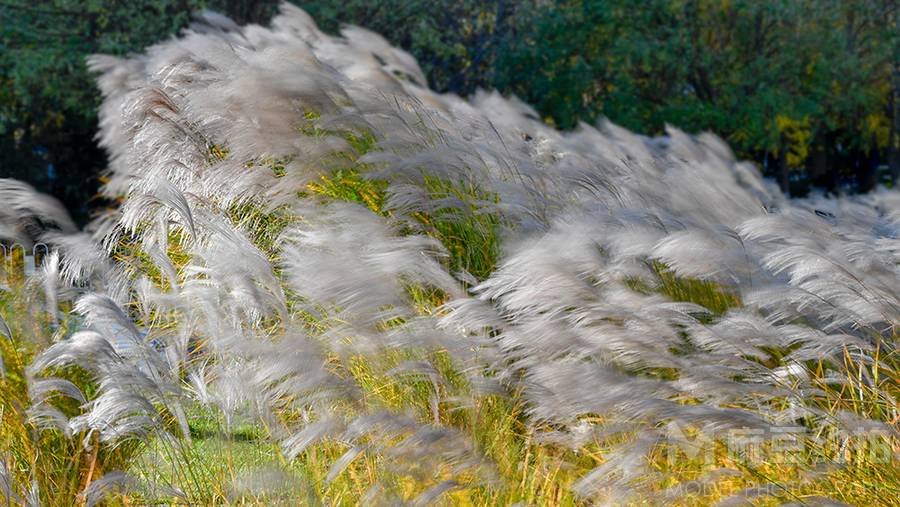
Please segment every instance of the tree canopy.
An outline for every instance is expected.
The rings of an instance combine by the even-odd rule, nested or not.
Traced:
[[[875,168],[890,158],[894,180],[899,170],[897,125],[898,63],[900,59],[898,4],[893,0],[649,0],[638,4],[625,0],[536,0],[481,2],[449,2],[422,0],[371,3],[363,1],[314,0],[300,3],[331,29],[341,22],[361,24],[383,33],[418,56],[436,89],[466,94],[481,86],[516,94],[534,106],[546,120],[565,129],[604,117],[638,131],[655,134],[671,124],[689,131],[712,131],[724,137],[742,157],[756,160],[786,188],[803,191],[802,181],[790,186],[790,181],[804,177],[833,192],[844,181],[865,192],[875,184]]]

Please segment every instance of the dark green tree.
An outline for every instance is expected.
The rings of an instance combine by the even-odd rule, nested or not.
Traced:
[[[875,185],[878,165],[889,163],[895,183],[900,177],[900,15],[897,0],[581,0],[291,0],[312,14],[322,28],[335,34],[344,23],[365,26],[416,56],[434,89],[466,96],[483,87],[516,94],[535,107],[545,121],[564,129],[605,117],[640,132],[657,135],[668,123],[691,132],[710,130],[724,137],[742,157],[755,160],[786,189],[803,190],[796,177],[806,175],[813,183],[832,190],[851,180],[863,191]],[[125,54],[162,39],[188,24],[194,11],[211,7],[241,22],[264,22],[277,10],[276,0],[49,0],[37,3],[20,0],[0,0],[0,176],[17,176],[59,196],[83,219],[106,157],[94,142],[98,94],[83,58],[94,52]]]
[[[515,38],[515,22],[529,14],[537,0],[499,0],[488,2],[481,0],[382,0],[378,1],[360,0],[293,0],[296,4],[312,15],[322,29],[331,33],[338,33],[342,24],[354,24],[368,28],[384,36],[393,44],[408,50],[417,57],[433,88],[439,91],[468,95],[480,88],[495,87],[496,62],[510,39]]]
[[[93,53],[124,54],[139,50],[176,32],[191,21],[193,13],[206,7],[231,9],[244,21],[263,21],[275,11],[275,1],[224,0],[216,1],[192,0],[50,0],[42,2],[30,2],[19,0],[0,0],[0,155],[0,177],[15,177],[33,183],[42,190],[59,196],[81,221],[87,218],[89,203],[96,191],[99,173],[106,163],[106,157],[93,140],[97,129],[96,110],[99,103],[99,93],[85,64],[85,57]]]

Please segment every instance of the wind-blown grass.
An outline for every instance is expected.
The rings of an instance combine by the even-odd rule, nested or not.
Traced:
[[[90,60],[103,93],[100,140],[111,156],[104,193],[120,203],[83,232],[73,231],[63,210],[19,183],[1,180],[0,192],[19,203],[0,213],[8,237],[38,236],[57,248],[40,277],[46,303],[72,298],[86,326],[70,336],[33,342],[30,355],[14,363],[22,372],[17,397],[46,416],[19,419],[22,429],[62,441],[58,456],[90,450],[136,457],[130,464],[105,458],[101,477],[79,468],[41,472],[73,486],[34,493],[42,503],[52,491],[93,504],[104,498],[146,502],[331,504],[578,505],[593,502],[645,505],[884,503],[896,497],[897,354],[900,200],[894,191],[831,199],[789,200],[712,135],[689,136],[672,128],[666,137],[645,138],[606,123],[564,134],[537,122],[527,105],[486,92],[466,100],[429,91],[413,58],[365,30],[349,27],[340,38],[323,34],[301,10],[286,6],[270,27],[239,26],[210,13],[178,38],[126,59],[98,55]],[[14,476],[10,492],[28,494],[28,476]]]
[[[88,433],[65,434],[51,431],[41,431],[39,421],[45,417],[55,417],[57,413],[39,410],[31,401],[40,388],[61,394],[68,388],[63,382],[52,385],[35,382],[28,373],[28,366],[35,356],[51,339],[50,317],[33,303],[37,297],[32,288],[15,283],[0,295],[0,313],[8,324],[9,336],[0,336],[0,355],[3,367],[0,382],[0,465],[0,491],[4,501],[13,504],[60,506],[69,505],[85,487],[105,473],[125,467],[141,447],[126,441],[116,446],[103,446]],[[96,387],[82,371],[71,367],[65,374],[89,396]],[[59,416],[76,414],[79,408],[76,400],[56,402]],[[70,323],[64,321],[57,331],[60,336],[67,334]]]

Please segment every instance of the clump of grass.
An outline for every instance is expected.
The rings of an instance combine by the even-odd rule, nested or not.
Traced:
[[[452,196],[464,203],[464,207],[447,210],[439,210],[431,214],[420,212],[413,214],[427,230],[446,247],[450,255],[450,269],[455,272],[467,272],[479,280],[484,280],[493,272],[500,254],[500,245],[499,234],[501,222],[499,217],[486,208],[484,203],[497,202],[498,198],[480,190],[473,182],[461,182],[455,183],[437,178],[425,176],[425,185],[432,199],[440,199]]]
[[[694,279],[678,276],[659,261],[651,263],[652,271],[656,274],[659,284],[658,290],[675,301],[695,303],[707,309],[715,316],[720,316],[726,313],[730,308],[737,308],[741,306],[741,301],[739,296],[727,287],[721,285],[711,281]]]
[[[33,289],[12,280],[10,291],[0,291],[0,314],[9,325],[12,337],[0,337],[0,350],[4,372],[0,382],[0,468],[4,489],[0,489],[0,498],[8,503],[29,502],[50,506],[69,506],[91,482],[100,478],[105,472],[124,468],[141,447],[134,442],[126,442],[115,445],[101,443],[97,438],[81,433],[68,437],[58,432],[45,430],[35,425],[29,411],[32,406],[29,390],[28,366],[36,355],[54,340],[70,332],[66,322],[54,334],[48,314],[35,306],[36,298],[32,295]],[[67,368],[56,374],[70,380],[89,396],[95,388],[94,382],[85,372],[77,368]],[[76,415],[80,409],[74,399],[59,403],[58,408],[68,415]],[[11,496],[3,497],[7,485]]]
[[[328,176],[321,176],[319,182],[309,183],[308,188],[311,193],[320,195],[336,200],[360,203],[376,213],[385,213],[383,207],[385,195],[386,183],[382,181],[365,179],[357,168],[347,170],[338,170]]]

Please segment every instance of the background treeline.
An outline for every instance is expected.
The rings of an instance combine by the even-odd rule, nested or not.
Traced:
[[[900,1],[890,0],[495,0],[296,0],[328,31],[337,31],[343,22],[361,25],[380,33],[416,55],[435,89],[467,95],[482,87],[515,94],[534,106],[545,121],[564,129],[605,117],[639,132],[655,134],[670,123],[688,131],[710,130],[725,138],[742,158],[752,159],[796,196],[815,186],[831,191],[867,191],[879,182],[894,184],[900,174]],[[93,141],[99,95],[84,64],[84,55],[99,52],[125,55],[174,33],[190,23],[193,12],[204,7],[225,13],[239,22],[266,22],[277,9],[275,0],[46,0],[39,2],[0,0],[0,175],[24,179],[61,198],[84,219],[106,158]]]

